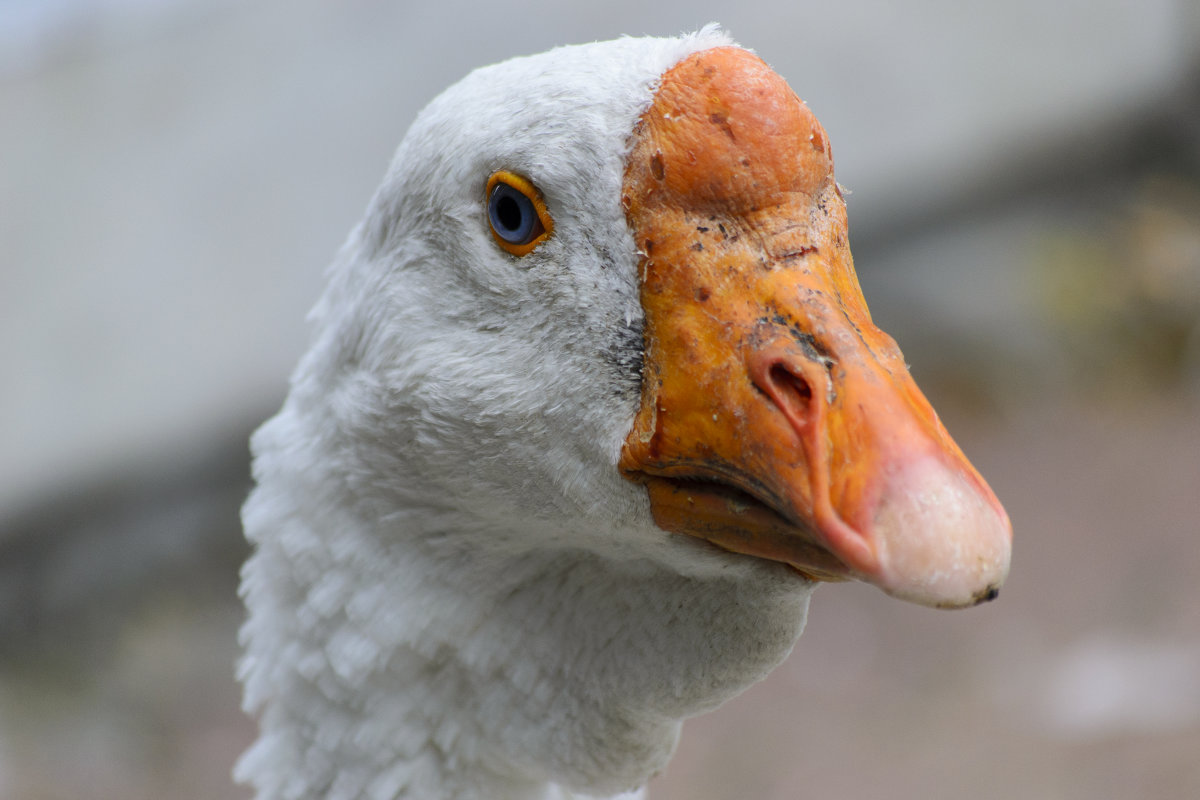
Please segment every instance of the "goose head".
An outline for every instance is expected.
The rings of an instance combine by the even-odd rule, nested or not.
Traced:
[[[256,487],[243,514],[255,551],[244,573],[247,707],[264,710],[263,737],[240,770],[264,796],[333,796],[337,781],[390,798],[420,783],[384,731],[430,726],[443,772],[455,761],[519,761],[513,772],[592,792],[630,788],[661,767],[675,739],[648,721],[672,720],[711,707],[763,675],[784,657],[799,634],[813,581],[857,579],[919,604],[959,608],[993,597],[1008,570],[1010,527],[1001,505],[946,432],[911,378],[895,342],[873,324],[853,270],[844,204],[826,135],[812,113],[762,60],[711,28],[679,39],[627,39],[556,50],[479,69],[432,101],[411,126],[365,216],[339,254],[313,316],[316,337],[296,371],[284,409],[254,436]],[[483,718],[491,704],[500,724],[455,714],[453,744],[439,739],[436,680],[451,672]],[[255,777],[286,750],[307,778]],[[550,714],[526,730],[514,722],[514,695]],[[392,721],[362,733],[374,699],[391,709]],[[366,741],[391,754],[369,767]],[[425,698],[388,706],[418,684]],[[334,752],[356,764],[353,781],[335,762]]]

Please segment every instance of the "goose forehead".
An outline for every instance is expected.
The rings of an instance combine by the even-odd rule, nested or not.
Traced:
[[[627,144],[634,125],[650,102],[663,72],[693,52],[732,43],[724,33],[712,26],[680,39],[632,38],[561,47],[536,55],[521,57],[477,69],[433,100],[417,117],[396,159],[410,169],[426,166],[450,178],[439,186],[457,191],[484,181],[490,171],[501,168],[520,170],[536,181],[543,191],[579,192],[581,198],[596,197],[595,180],[610,175],[614,186],[619,186]]]

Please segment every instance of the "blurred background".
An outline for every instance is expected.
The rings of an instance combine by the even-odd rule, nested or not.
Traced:
[[[676,34],[715,19],[774,66],[818,114],[833,142],[840,182],[847,187],[855,262],[877,321],[900,341],[918,381],[1011,513],[1016,533],[1013,573],[998,602],[963,613],[936,612],[892,601],[870,587],[839,585],[819,590],[797,652],[766,681],[714,713],[689,722],[669,771],[652,784],[651,798],[1200,798],[1200,206],[1200,5],[1193,0],[739,2],[618,0],[596,4],[228,0],[0,0],[0,734],[0,797],[25,800],[249,797],[228,772],[255,729],[238,711],[236,571],[246,553],[236,513],[248,486],[246,435],[278,406],[307,336],[303,317],[320,290],[322,270],[362,211],[414,112],[474,66],[567,43],[631,34]]]

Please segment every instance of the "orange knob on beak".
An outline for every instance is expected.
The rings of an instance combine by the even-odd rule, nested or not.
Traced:
[[[670,69],[634,133],[622,197],[639,249],[646,354],[641,406],[620,457],[623,475],[646,484],[656,524],[669,531],[697,536],[732,551],[784,562],[813,579],[863,579],[894,595],[928,605],[958,607],[993,598],[1008,570],[1012,529],[1002,506],[947,433],[910,376],[895,342],[873,324],[855,275],[848,245],[845,205],[834,178],[831,152],[821,125],[778,75],[747,51],[726,46],[697,53]]]

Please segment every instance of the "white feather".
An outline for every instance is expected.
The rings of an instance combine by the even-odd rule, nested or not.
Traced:
[[[245,708],[261,717],[261,736],[235,770],[260,798],[547,798],[636,791],[670,758],[682,718],[710,709],[762,677],[787,654],[803,627],[810,588],[781,566],[722,554],[653,526],[644,489],[621,478],[615,464],[638,404],[641,325],[635,246],[618,198],[630,133],[664,71],[691,52],[730,43],[714,26],[676,39],[628,39],[560,49],[478,70],[434,100],[414,121],[367,213],[330,270],[328,289],[312,313],[315,336],[282,410],[253,436],[255,489],[243,510],[244,525],[255,552],[243,571]],[[555,235],[522,260],[503,253],[490,238],[483,207],[484,183],[500,167],[525,175],[539,187],[555,220]]]

